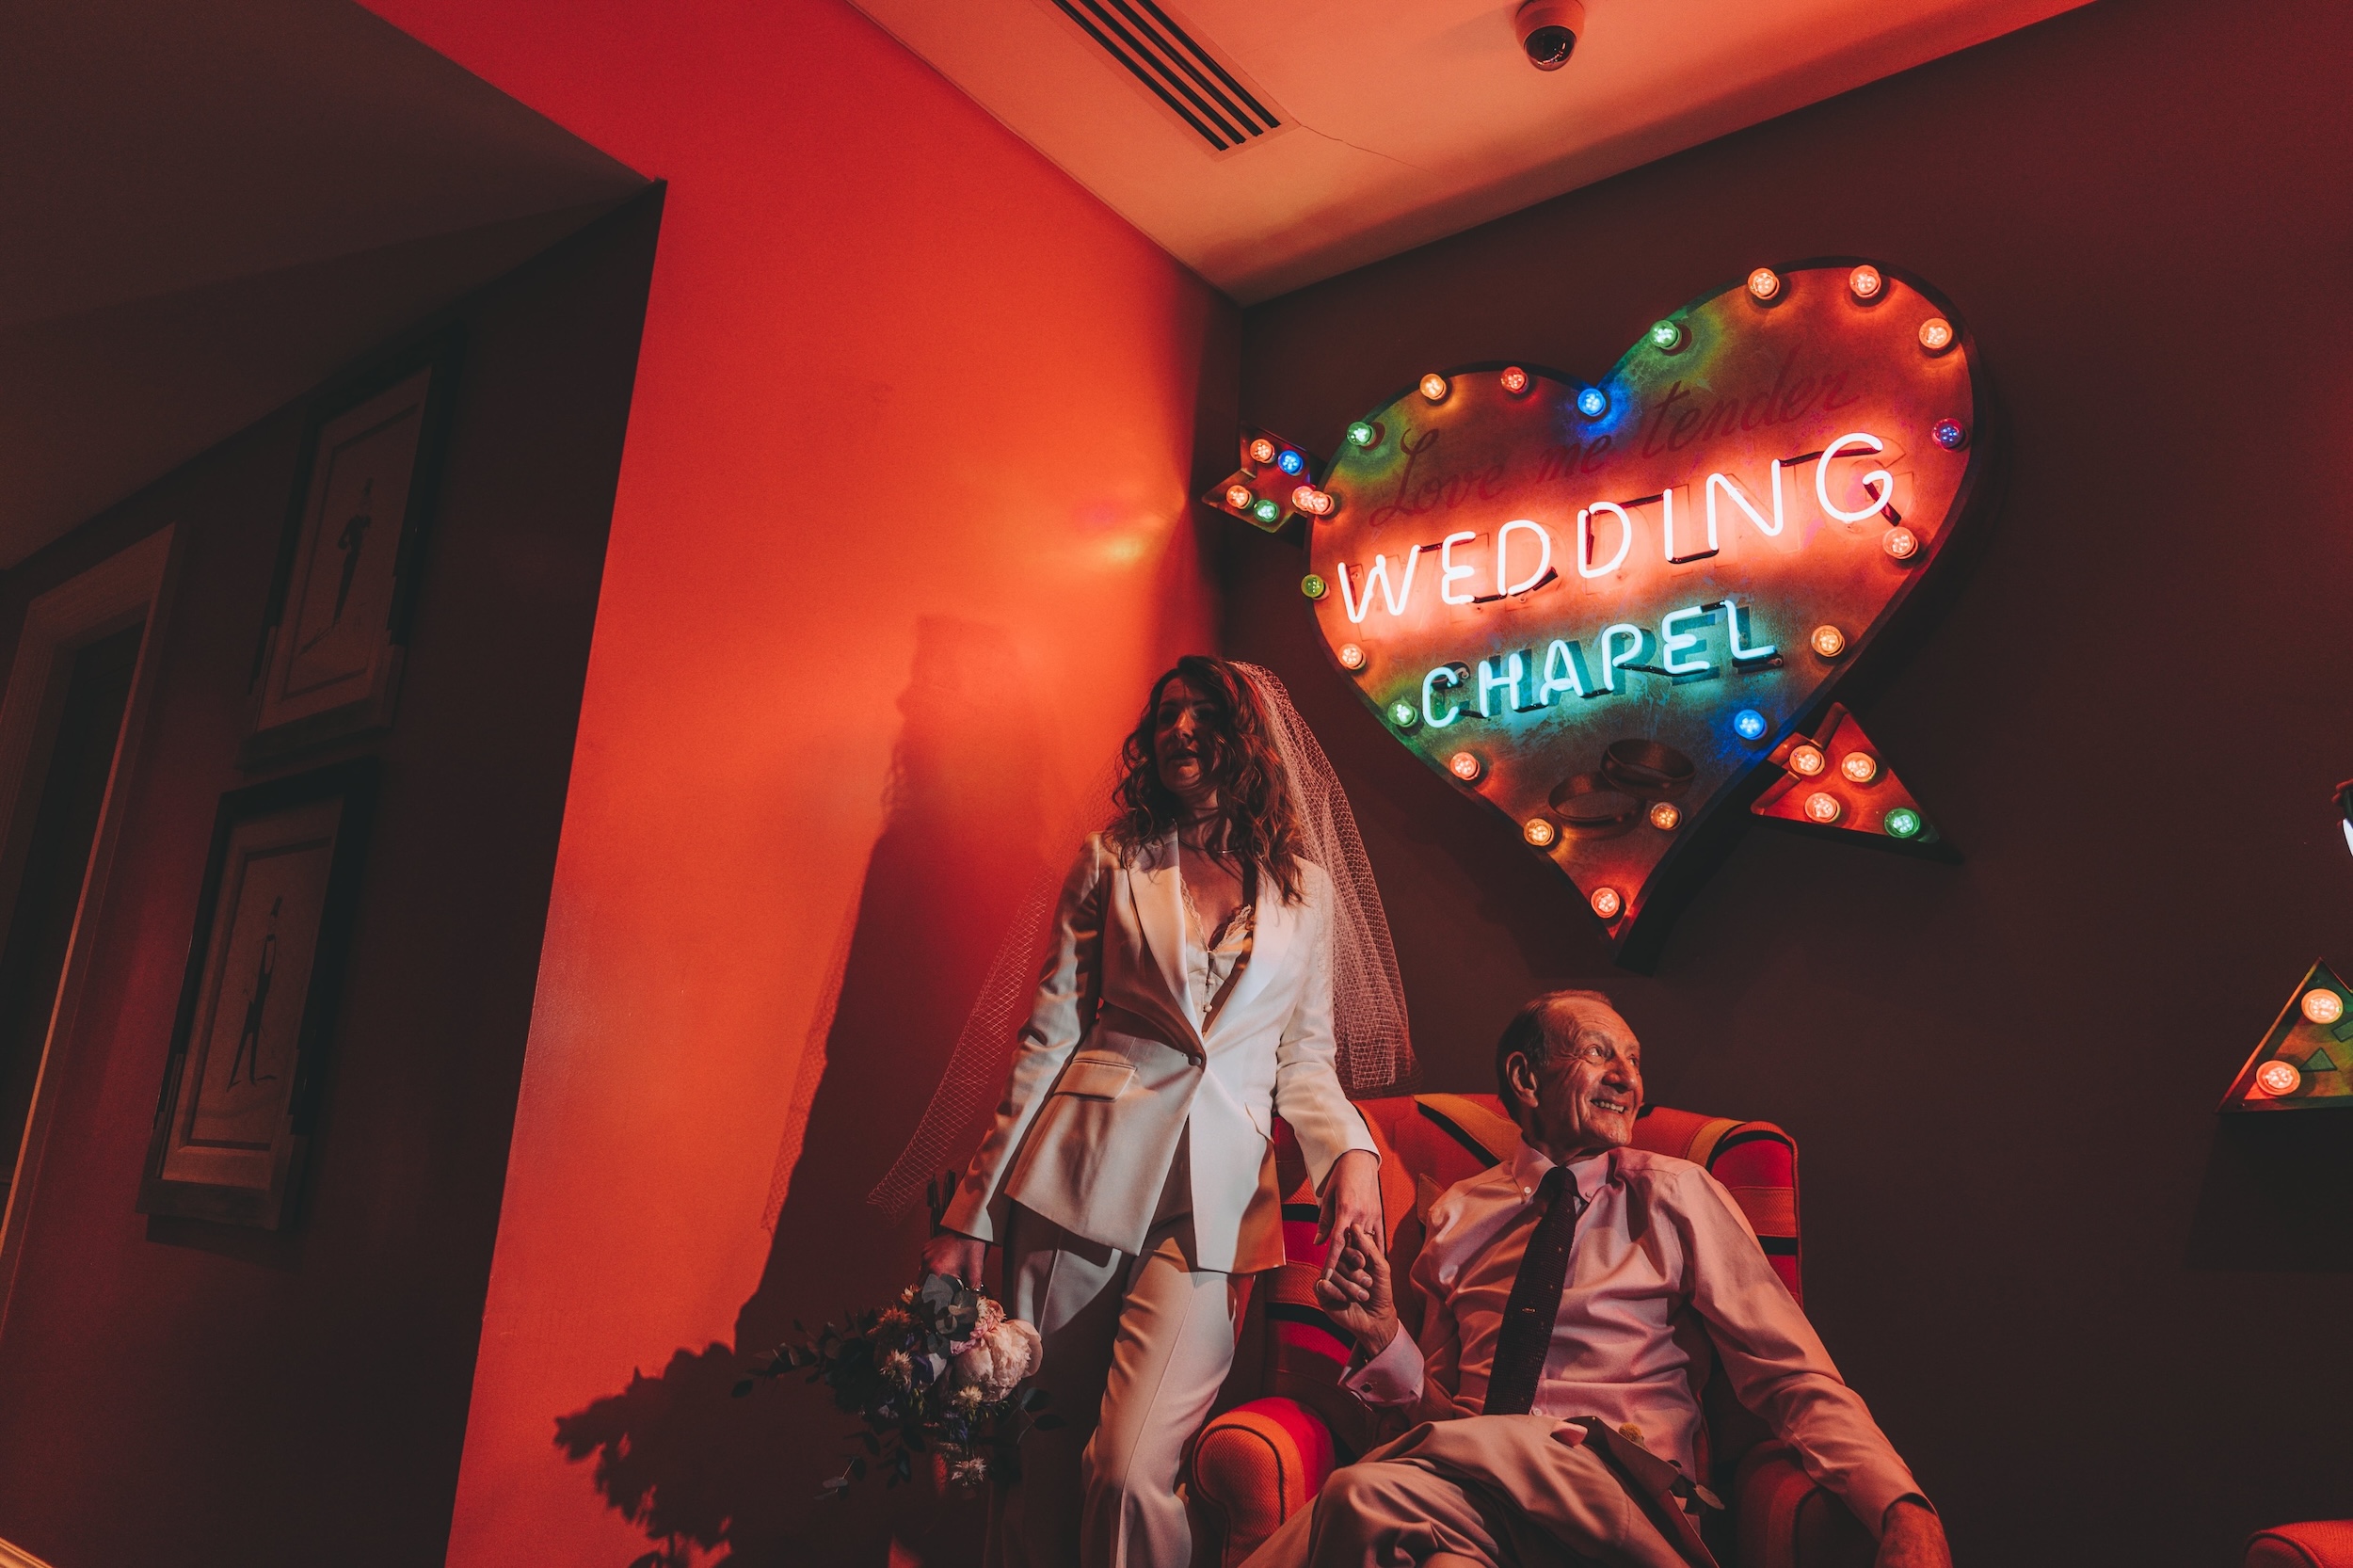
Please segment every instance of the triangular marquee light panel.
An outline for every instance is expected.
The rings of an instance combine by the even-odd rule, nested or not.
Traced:
[[[1958,858],[1931,820],[1843,705],[1833,702],[1813,731],[1792,734],[1774,748],[1768,760],[1780,775],[1750,807],[1753,815],[1830,835],[1859,835],[1876,843],[1947,860]]]
[[[1245,424],[1240,432],[1240,467],[1201,498],[1203,503],[1272,533],[1279,531],[1290,518],[1320,506],[1329,511],[1329,498],[1317,482],[1323,464],[1307,449],[1271,431]]]
[[[2315,962],[2260,1045],[2241,1069],[2218,1109],[2223,1112],[2274,1112],[2353,1107],[2353,994],[2325,962]]]
[[[1712,864],[1786,741],[1821,732],[1835,690],[1909,609],[1969,528],[1993,453],[1991,403],[1966,328],[1941,296],[1915,280],[1853,259],[1762,269],[1662,319],[1597,380],[1532,366],[1478,365],[1432,374],[1350,425],[1320,489],[1329,507],[1309,515],[1307,596],[1335,663],[1401,744],[1512,821],[1529,846],[1571,879],[1629,968],[1650,966],[1678,908]]]

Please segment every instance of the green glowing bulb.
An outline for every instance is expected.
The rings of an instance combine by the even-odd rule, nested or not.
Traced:
[[[1311,600],[1321,600],[1328,592],[1328,586],[1324,579],[1314,573],[1309,573],[1301,581],[1301,590],[1305,596]]]
[[[1683,341],[1684,333],[1679,324],[1672,320],[1662,320],[1654,324],[1648,334],[1651,342],[1658,348],[1665,351],[1672,351],[1679,346]]]
[[[1272,498],[1259,499],[1251,509],[1254,516],[1261,522],[1271,524],[1278,520],[1282,512],[1280,504]]]
[[[1884,830],[1891,836],[1902,840],[1909,840],[1917,836],[1924,825],[1918,813],[1907,808],[1897,808],[1887,812],[1883,820]]]
[[[1418,719],[1418,711],[1413,702],[1401,700],[1391,705],[1389,715],[1399,728],[1409,728]]]
[[[1349,424],[1346,434],[1349,441],[1359,448],[1368,448],[1375,444],[1379,438],[1379,428],[1369,422],[1359,421]]]

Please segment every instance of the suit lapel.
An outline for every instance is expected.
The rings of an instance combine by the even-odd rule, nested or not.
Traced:
[[[1149,859],[1129,871],[1128,877],[1138,925],[1163,983],[1170,1016],[1185,1029],[1187,1038],[1198,1049],[1202,1039],[1193,1021],[1185,973],[1185,927],[1183,895],[1173,831]]]
[[[1231,1020],[1243,1019],[1249,1007],[1282,964],[1297,928],[1299,908],[1284,904],[1272,877],[1261,874],[1255,906],[1251,953],[1210,1030],[1217,1034]]]

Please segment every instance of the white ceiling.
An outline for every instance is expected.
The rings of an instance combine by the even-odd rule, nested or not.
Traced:
[[[1295,122],[1255,145],[1217,157],[1048,0],[853,0],[869,15],[1157,243],[1245,304],[1445,235],[2073,8],[2085,0],[1588,0],[1588,26],[1569,65],[1547,74],[1526,64],[1513,32],[1517,0],[1160,0],[1172,18],[1264,88]]]
[[[5,568],[307,390],[386,337],[522,262],[646,184],[641,177],[347,0],[252,0],[195,6],[180,0],[8,0],[0,6],[0,191],[7,192],[7,243],[0,245],[0,568]]]

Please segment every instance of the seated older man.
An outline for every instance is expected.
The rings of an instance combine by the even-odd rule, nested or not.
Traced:
[[[1338,1267],[1318,1288],[1328,1314],[1358,1342],[1348,1387],[1421,1424],[1331,1478],[1315,1504],[1271,1538],[1248,1568],[1424,1568],[1594,1562],[1616,1568],[1680,1568],[1709,1560],[1673,1493],[1691,1491],[1662,1460],[1690,1476],[1710,1343],[1742,1401],[1795,1448],[1808,1475],[1841,1497],[1879,1540],[1879,1568],[1950,1568],[1940,1521],[1772,1269],[1732,1195],[1698,1164],[1628,1147],[1642,1096],[1640,1046],[1627,1024],[1599,992],[1560,991],[1535,1000],[1510,1023],[1497,1048],[1499,1092],[1525,1134],[1517,1158],[1453,1187],[1433,1205],[1413,1277],[1428,1305],[1420,1343],[1401,1331],[1379,1239],[1353,1231]]]

